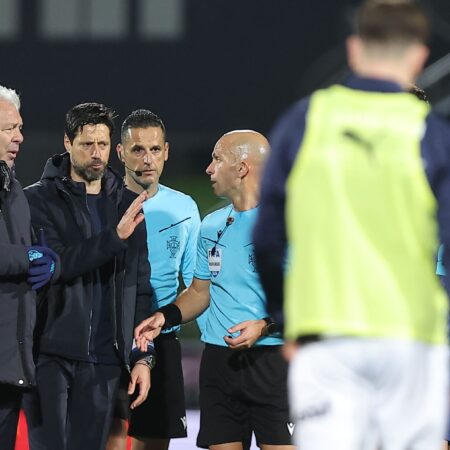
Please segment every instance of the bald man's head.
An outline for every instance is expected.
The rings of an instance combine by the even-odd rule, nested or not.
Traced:
[[[252,130],[234,130],[223,135],[216,145],[222,145],[227,146],[234,155],[238,163],[244,160],[248,160],[254,163],[259,164],[263,163],[269,152],[270,148],[269,142],[262,134]]]
[[[250,130],[235,130],[225,134],[219,139],[214,148],[212,155],[212,161],[206,171],[210,177],[216,195],[223,197],[232,198],[238,192],[248,189],[256,189],[259,185],[260,174],[265,160],[269,152],[270,147],[266,138],[260,133]]]

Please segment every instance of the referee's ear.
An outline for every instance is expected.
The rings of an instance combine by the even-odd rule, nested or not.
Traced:
[[[241,179],[246,177],[250,170],[250,167],[247,161],[244,160],[239,163],[238,173],[239,171],[239,176]]]
[[[124,163],[123,154],[123,147],[121,143],[118,143],[116,147],[117,155],[120,162]]]

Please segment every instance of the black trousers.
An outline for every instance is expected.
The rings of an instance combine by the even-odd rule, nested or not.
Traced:
[[[5,384],[0,384],[0,449],[5,450],[14,450],[16,438],[17,429],[22,393],[25,389],[14,386]]]
[[[36,374],[37,382],[37,391],[35,395],[27,396],[24,406],[29,427],[30,450],[103,450],[106,444],[111,423],[112,412],[122,368],[114,365],[95,364],[65,359],[54,356],[44,355],[39,357]]]

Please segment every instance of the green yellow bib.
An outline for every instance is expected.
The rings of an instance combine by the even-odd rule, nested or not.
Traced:
[[[436,201],[428,183],[421,158],[420,143],[424,133],[428,105],[407,93],[383,93],[358,91],[339,86],[316,92],[311,99],[303,142],[287,182],[286,220],[290,250],[290,256],[285,285],[286,336],[291,339],[308,334],[322,334],[413,339],[433,343],[445,343],[447,299],[435,273],[435,254],[438,246],[436,216]]]

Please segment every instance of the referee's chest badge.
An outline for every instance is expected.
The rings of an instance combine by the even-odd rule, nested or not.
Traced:
[[[166,247],[168,251],[169,249],[170,254],[170,258],[175,258],[180,248],[180,242],[177,236],[170,236],[170,240],[167,241],[167,245]]]
[[[208,262],[209,270],[211,274],[212,277],[217,277],[221,269],[222,259],[222,250],[219,248],[212,247],[214,248],[208,250]]]

